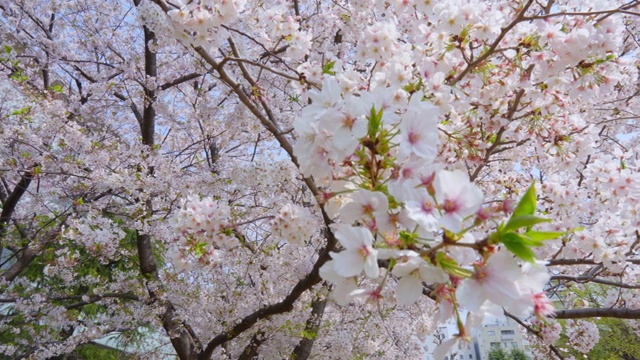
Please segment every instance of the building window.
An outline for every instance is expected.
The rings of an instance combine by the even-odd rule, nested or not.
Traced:
[[[473,359],[473,355],[471,354],[469,354],[469,359]]]
[[[515,338],[515,331],[513,330],[502,330],[501,332],[501,336],[503,340],[511,340]]]
[[[511,346],[514,348],[518,347],[517,346],[517,342],[511,342]]]
[[[498,342],[492,342],[491,341],[490,346],[492,349],[494,348],[496,348],[500,347],[500,343]]]
[[[495,336],[495,331],[488,331],[488,336]]]

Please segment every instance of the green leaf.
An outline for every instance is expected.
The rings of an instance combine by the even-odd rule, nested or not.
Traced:
[[[372,139],[376,139],[377,135],[381,128],[382,124],[383,108],[381,108],[378,112],[373,105],[368,118],[369,121],[368,126],[368,136]]]
[[[473,273],[471,270],[460,267],[456,261],[442,252],[438,252],[436,255],[436,259],[437,265],[441,267],[444,271],[450,274],[459,278],[467,278],[473,275]]]
[[[503,231],[507,232],[525,227],[529,227],[541,223],[549,222],[552,220],[545,218],[537,217],[533,215],[521,215],[519,216],[512,216],[504,227]]]
[[[331,75],[335,75],[335,72],[332,70],[336,62],[337,61],[330,61],[323,65],[322,73],[325,74]]]
[[[528,262],[535,262],[535,254],[527,244],[530,240],[526,239],[520,234],[514,232],[510,232],[503,235],[501,241],[506,246],[509,251],[518,257]]]
[[[527,235],[527,233],[523,234],[514,232],[509,232],[502,238],[512,239],[516,239],[525,245],[530,247],[534,247],[542,246],[543,244],[543,240],[533,238]]]
[[[56,93],[62,93],[64,91],[62,85],[58,84],[50,86],[49,85],[49,90]]]
[[[524,234],[530,238],[535,241],[541,241],[553,239],[563,236],[566,233],[562,232],[545,232],[533,231],[529,231]]]
[[[518,204],[512,215],[512,218],[517,217],[523,215],[533,215],[535,211],[536,207],[535,183],[532,184]]]

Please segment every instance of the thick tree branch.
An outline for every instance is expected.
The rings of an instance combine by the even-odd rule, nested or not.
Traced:
[[[311,272],[297,283],[286,298],[280,302],[270,305],[264,307],[247,316],[242,320],[230,329],[218,335],[211,340],[199,357],[201,359],[209,359],[217,347],[234,338],[243,333],[260,320],[270,316],[287,312],[292,310],[294,302],[306,291],[321,281],[319,270],[324,263],[330,259],[329,253],[335,247],[337,240],[327,226],[326,232],[327,244],[320,252],[319,256]],[[323,208],[322,213],[326,223],[332,223]]]
[[[319,330],[326,305],[326,298],[318,298],[312,302],[311,307],[312,309],[310,317],[307,319],[302,338],[298,344],[294,349],[290,358],[297,360],[305,360],[309,358]]]
[[[21,252],[22,254],[14,264],[1,275],[6,280],[4,281],[10,282],[20,275],[20,274],[36,257],[37,253],[28,246],[26,246]]]
[[[193,73],[187,74],[177,78],[172,81],[163,84],[158,87],[162,90],[166,90],[170,88],[181,84],[193,79],[195,79],[201,76],[202,76],[202,74],[193,72],[195,73]]]
[[[604,317],[626,319],[640,319],[640,309],[620,308],[584,308],[582,309],[575,309],[559,310],[555,312],[555,318],[560,319],[576,319],[583,318]]]
[[[27,190],[34,176],[31,171],[28,171],[23,174],[13,190],[6,198],[2,205],[2,211],[0,214],[0,248],[3,247],[2,241],[7,231],[9,222],[16,208],[18,203]],[[1,275],[5,281],[10,282],[14,280],[35,258],[36,254],[32,249],[27,246],[25,246],[21,252],[21,256],[17,257],[17,261]]]
[[[249,343],[238,358],[238,360],[254,360],[258,359],[258,349],[266,339],[265,334],[261,329],[255,333],[252,337]]]
[[[8,223],[15,210],[17,205],[29,186],[33,178],[33,172],[28,171],[23,174],[13,190],[7,197],[2,206],[2,210],[0,214],[0,247],[2,247],[2,240],[7,230]]]
[[[164,312],[161,317],[162,324],[171,341],[173,346],[181,360],[191,360],[196,352],[195,346],[199,346],[199,341],[195,339],[177,318],[173,304],[165,300],[161,300],[156,288],[160,282],[157,266],[153,253],[151,235],[139,233],[137,237],[137,247],[141,273],[153,284],[149,284],[148,289],[150,297],[155,301],[161,301],[164,308]],[[156,113],[153,105],[156,100],[156,91],[143,87],[145,97],[144,102],[144,108],[140,125],[143,144],[153,149],[155,132]],[[151,43],[155,41],[155,34],[144,25],[144,50],[145,74],[147,78],[157,78],[157,54],[150,49]],[[152,205],[149,201],[146,206],[149,216],[153,212]],[[134,5],[139,6],[140,0],[134,0]],[[151,167],[149,176],[154,171]]]

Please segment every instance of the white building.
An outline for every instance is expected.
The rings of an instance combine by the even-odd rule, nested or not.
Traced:
[[[507,352],[515,348],[523,351],[528,354],[530,353],[529,345],[523,338],[520,332],[520,326],[510,318],[504,317],[502,318],[495,318],[485,321],[474,339],[474,344],[477,348],[479,360],[486,360],[490,351],[494,348],[501,347]]]
[[[450,352],[444,360],[488,360],[488,355],[492,348],[501,347],[508,352],[514,348],[522,350],[529,355],[530,353],[528,342],[521,336],[519,325],[509,318],[504,317],[502,318],[489,318],[485,320],[482,326],[473,335],[471,342],[459,341]],[[433,360],[433,352],[437,346],[444,341],[451,338],[459,332],[453,320],[445,324],[439,324],[437,331],[433,334],[427,336],[424,346],[426,354],[423,360]]]

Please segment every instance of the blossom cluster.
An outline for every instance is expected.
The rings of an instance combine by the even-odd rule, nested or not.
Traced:
[[[199,262],[205,264],[215,264],[220,260],[225,251],[233,249],[239,245],[238,239],[234,236],[231,218],[231,210],[228,205],[210,198],[200,198],[195,195],[189,195],[183,202],[183,206],[172,219],[173,226],[178,236],[174,250],[170,256],[178,268],[189,268],[188,263]]]
[[[289,203],[282,207],[275,215],[271,222],[271,230],[277,237],[294,244],[302,245],[312,237],[315,233],[315,222],[311,213],[305,208]]]
[[[214,0],[200,0],[198,1],[178,1],[176,9],[171,10],[167,13],[175,29],[176,37],[194,46],[201,46],[206,49],[216,48],[227,38],[228,32],[221,26],[231,22],[236,19],[243,10],[246,2],[242,0],[216,1]]]
[[[478,237],[470,230],[481,228],[490,219],[503,219],[509,206],[493,207],[483,205],[483,193],[461,169],[448,170],[444,164],[437,163],[439,110],[419,92],[410,94],[402,89],[380,88],[343,96],[338,81],[327,76],[321,91],[309,93],[312,103],[306,107],[295,125],[300,137],[295,149],[304,173],[324,181],[326,187],[320,200],[332,208],[338,222],[330,227],[343,250],[330,253],[332,259],[321,268],[321,276],[334,285],[333,296],[340,305],[359,297],[375,302],[386,299],[386,285],[390,277],[396,279],[395,298],[400,305],[412,305],[423,293],[423,284],[428,284],[427,290],[440,306],[440,319],[444,321],[453,316],[460,318],[462,308],[478,316],[489,313],[500,316],[504,309],[519,316],[526,316],[533,312],[542,317],[552,314],[553,307],[542,291],[549,278],[544,262],[536,262],[529,247],[540,245],[543,239],[557,237],[560,233],[539,233],[530,231],[531,225],[547,220],[534,217],[535,199],[532,188],[514,211],[510,220],[487,238]],[[469,331],[459,321],[461,338]],[[524,266],[517,258],[527,261]],[[359,280],[363,274],[367,281]]]
[[[599,331],[597,327],[594,323],[584,320],[568,320],[566,326],[567,326],[566,333],[571,341],[570,343],[573,348],[583,353],[587,353],[598,343],[599,337]]]

